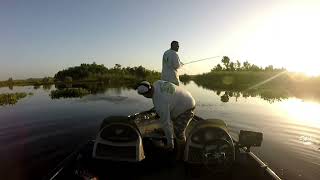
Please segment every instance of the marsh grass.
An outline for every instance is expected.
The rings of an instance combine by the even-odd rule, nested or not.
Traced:
[[[11,105],[13,105],[17,103],[20,99],[24,98],[29,94],[25,93],[2,93],[4,94],[0,94],[0,106]]]
[[[88,89],[80,88],[64,88],[66,89],[55,90],[51,91],[50,96],[52,99],[67,98],[75,98],[80,97],[80,98],[86,95],[90,94],[90,91],[86,90]]]

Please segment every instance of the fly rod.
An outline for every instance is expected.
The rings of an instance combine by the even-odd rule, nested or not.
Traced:
[[[202,59],[192,61],[185,63],[183,63],[183,65],[192,64],[193,63],[202,61],[212,59],[219,57],[222,57],[220,56],[212,56],[214,57],[210,57]]]

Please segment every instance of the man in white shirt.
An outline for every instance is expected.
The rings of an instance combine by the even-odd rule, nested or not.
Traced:
[[[162,61],[162,69],[161,80],[168,81],[175,84],[175,85],[179,86],[179,79],[178,70],[183,64],[180,60],[178,55],[177,53],[179,49],[179,43],[176,41],[172,41],[171,44],[171,48],[164,53]]]
[[[142,95],[148,98],[152,98],[154,106],[156,112],[160,117],[160,122],[163,129],[165,133],[167,140],[167,147],[174,149],[174,133],[176,136],[178,151],[180,156],[183,151],[186,139],[185,134],[185,130],[188,124],[194,115],[195,101],[191,94],[186,90],[172,83],[166,81],[158,80],[152,86],[148,81],[144,81],[139,84],[137,88],[138,94]]]

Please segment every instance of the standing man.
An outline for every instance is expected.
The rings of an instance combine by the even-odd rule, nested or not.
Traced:
[[[177,159],[182,158],[183,153],[186,140],[185,131],[188,124],[194,115],[195,101],[191,94],[186,90],[172,83],[166,81],[158,80],[152,86],[148,81],[143,81],[138,85],[137,90],[138,94],[142,95],[147,98],[152,98],[154,106],[156,113],[160,116],[160,120],[161,126],[164,131],[165,135],[167,139],[167,147],[173,149],[174,147],[174,135],[175,133],[177,144],[177,148],[178,152]]]
[[[164,53],[162,63],[162,69],[161,80],[168,81],[178,86],[179,86],[179,79],[178,70],[183,64],[181,62],[177,53],[179,49],[179,43],[176,41],[172,41],[171,44],[171,48]]]

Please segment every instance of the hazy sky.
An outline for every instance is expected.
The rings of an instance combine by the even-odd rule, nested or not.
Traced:
[[[58,70],[84,63],[90,63],[94,62],[110,67],[117,63],[126,66],[135,66],[142,65],[148,68],[160,71],[163,52],[168,49],[171,41],[177,39],[180,43],[179,53],[181,61],[186,62],[212,56],[229,56],[232,60],[249,61],[261,66],[272,64],[278,67],[284,66],[291,70],[309,72],[309,74],[320,74],[320,57],[319,53],[320,33],[320,1],[268,0],[235,1],[193,0],[168,1],[164,0],[116,0],[112,1],[92,0],[23,0],[19,1],[11,0],[0,0],[0,79],[53,76]],[[209,71],[221,59],[217,59],[189,65],[182,69],[181,73],[195,74]]]

